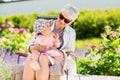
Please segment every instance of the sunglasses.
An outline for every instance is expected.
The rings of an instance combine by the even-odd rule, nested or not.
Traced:
[[[62,21],[63,19],[65,23],[70,23],[72,20],[67,19],[60,13],[59,17]]]

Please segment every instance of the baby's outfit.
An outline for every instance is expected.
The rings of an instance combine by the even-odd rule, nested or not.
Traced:
[[[45,55],[47,55],[51,63],[51,65],[53,65],[57,62],[56,61],[53,57],[54,56],[61,56],[61,55],[58,50],[55,50],[51,48],[55,47],[55,38],[53,37],[52,36],[49,40],[45,39],[46,37],[47,36],[39,35],[37,37],[36,35],[35,43],[36,45],[36,43],[42,45],[46,46],[46,47],[45,51],[41,52],[39,52],[39,59],[40,57],[40,56]],[[40,65],[39,65],[38,61],[33,60],[32,62],[31,60],[30,66],[35,70],[39,70],[40,69]],[[60,45],[60,43],[58,43],[57,46],[58,48]],[[45,40],[46,40],[46,41],[45,42]]]
[[[40,55],[54,56],[61,56],[61,53],[60,55],[59,51],[53,49],[51,48],[56,47],[55,44],[55,39],[56,38],[52,37],[48,40],[46,42],[42,42],[42,39],[43,41],[46,37],[47,36],[40,35],[36,37],[36,40],[37,44],[43,45],[47,47],[46,48],[45,51],[41,52],[40,51]],[[59,44],[60,46],[60,43],[58,43],[57,48]]]

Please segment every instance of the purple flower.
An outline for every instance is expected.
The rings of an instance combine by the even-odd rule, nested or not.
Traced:
[[[12,63],[16,63],[17,59],[17,55],[15,54],[11,54],[13,55],[9,54],[12,52],[8,51],[7,51],[4,56],[4,57],[3,61]]]
[[[83,55],[86,55],[90,53],[90,50],[89,50],[85,48],[79,48],[75,50],[75,56],[79,57]]]
[[[19,60],[19,62],[20,64],[25,62],[26,58],[27,57],[23,57],[21,56]]]

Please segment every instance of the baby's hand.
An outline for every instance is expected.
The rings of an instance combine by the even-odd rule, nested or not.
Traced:
[[[58,47],[56,48],[60,47],[60,43],[61,45],[59,38],[59,34],[55,33],[54,34],[55,42],[54,43],[55,47]]]
[[[54,37],[55,39],[59,39],[59,34],[55,33],[54,32]]]
[[[72,51],[67,51],[66,54],[69,55],[74,55],[76,54]]]
[[[62,60],[63,58],[59,56],[52,56],[53,58],[62,64]]]

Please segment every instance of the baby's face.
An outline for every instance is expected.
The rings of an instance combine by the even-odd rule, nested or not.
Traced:
[[[52,27],[51,29],[52,24],[50,20],[49,22],[47,22],[45,23],[46,27],[41,33],[44,35],[49,35],[52,31]]]
[[[51,27],[53,23],[52,21],[48,21],[44,24],[48,27]]]

